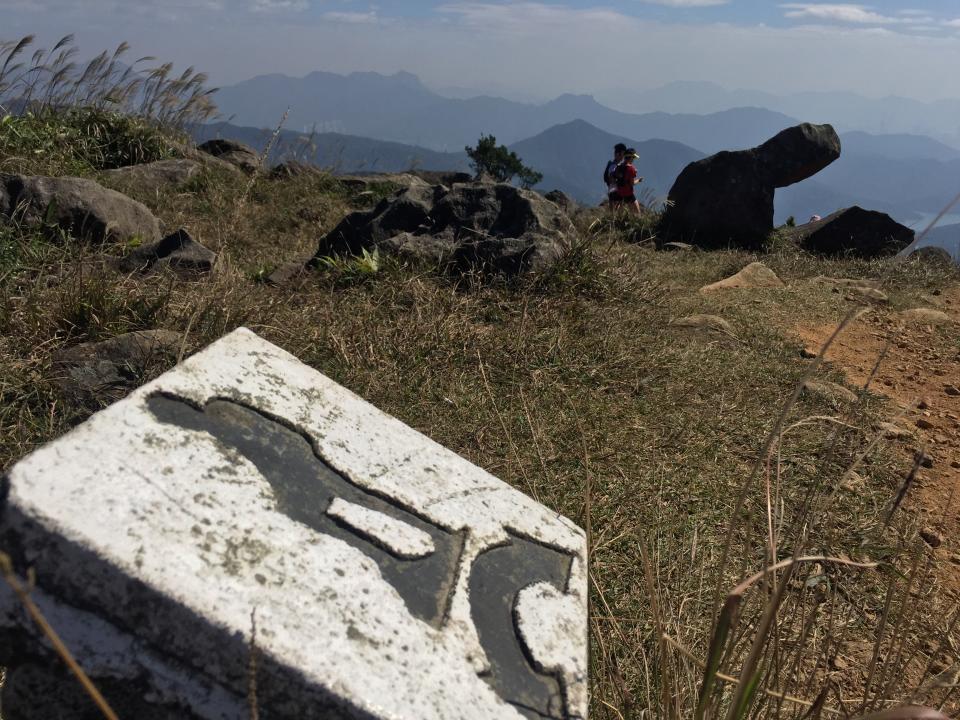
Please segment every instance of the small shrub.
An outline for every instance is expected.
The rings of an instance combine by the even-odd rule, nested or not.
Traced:
[[[542,180],[542,174],[524,165],[516,153],[512,152],[504,145],[497,146],[495,135],[486,136],[482,134],[476,147],[464,147],[478,176],[487,174],[500,182],[508,182],[517,176],[523,187],[528,188],[534,186]]]

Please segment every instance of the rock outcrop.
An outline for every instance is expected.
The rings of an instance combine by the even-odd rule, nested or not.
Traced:
[[[700,288],[700,292],[711,292],[720,290],[737,289],[780,288],[786,287],[781,279],[769,268],[761,262],[753,262],[734,275]]]
[[[211,270],[216,260],[216,254],[193,239],[186,230],[180,229],[157,242],[138,247],[120,261],[120,268],[126,271],[144,271],[159,265],[166,265],[176,269],[200,272],[207,272]]]
[[[566,214],[556,205],[534,192],[505,184],[455,184],[450,190],[444,186],[412,186],[381,202],[372,210],[352,213],[321,240],[315,257],[343,254],[357,255],[363,250],[378,249],[460,269],[478,269],[511,275],[522,272],[537,272],[548,268],[571,242],[575,229]]]
[[[661,226],[665,237],[707,247],[721,247],[732,246],[755,249],[760,247],[773,229],[775,189],[796,183],[817,173],[840,156],[840,140],[831,125],[814,125],[806,123],[785,130],[756,148],[740,151],[724,151],[688,165],[678,177],[669,193],[669,203]]]
[[[154,193],[161,189],[182,185],[201,171],[202,167],[200,162],[193,160],[181,158],[156,161],[149,163],[124,167],[106,171],[103,176],[112,184],[125,189],[130,188],[143,192]]]
[[[836,212],[818,221],[810,222],[787,231],[786,236],[807,251],[822,255],[870,258],[893,255],[907,247],[914,240],[914,231],[896,222],[886,214],[854,206]]]
[[[118,400],[140,384],[149,371],[170,365],[175,361],[182,344],[183,336],[179,332],[164,330],[149,330],[130,332],[104,341],[85,343],[62,350],[55,356],[55,365],[60,371],[60,385],[71,401],[80,405],[94,407]]]
[[[228,163],[251,175],[261,168],[260,156],[250,147],[237,141],[224,139],[214,139],[205,142],[198,146],[198,150]]]
[[[97,243],[111,241],[126,242],[135,238],[145,242],[153,242],[160,237],[159,221],[146,206],[116,191],[104,187],[89,179],[71,177],[53,178],[47,177],[0,174],[0,215],[13,216],[29,224],[55,224],[74,237]]]

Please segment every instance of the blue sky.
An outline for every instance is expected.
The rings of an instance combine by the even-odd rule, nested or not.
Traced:
[[[299,76],[314,70],[395,72],[402,69],[416,73],[434,88],[462,87],[520,98],[545,99],[564,92],[591,93],[605,98],[678,80],[709,80],[727,87],[787,93],[805,90],[848,90],[871,96],[895,94],[924,99],[960,96],[960,3],[956,0],[874,0],[868,3],[788,2],[761,0],[629,0],[606,4],[589,0],[500,2],[496,0],[393,1],[345,0],[57,0],[0,0],[4,22],[0,40],[35,32],[47,43],[70,31],[90,54],[127,39],[136,52],[174,60],[180,68],[190,63],[209,73],[216,84],[227,84],[271,71]]]

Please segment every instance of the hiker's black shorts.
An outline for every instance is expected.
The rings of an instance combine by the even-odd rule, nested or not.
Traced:
[[[622,196],[616,193],[611,193],[608,197],[609,204],[612,207],[622,204],[626,204],[631,205],[636,202],[636,198],[634,194],[627,196]]]

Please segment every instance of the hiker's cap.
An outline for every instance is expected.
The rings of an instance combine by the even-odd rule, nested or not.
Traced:
[[[634,159],[640,157],[634,148],[629,148],[625,150],[625,157]]]

